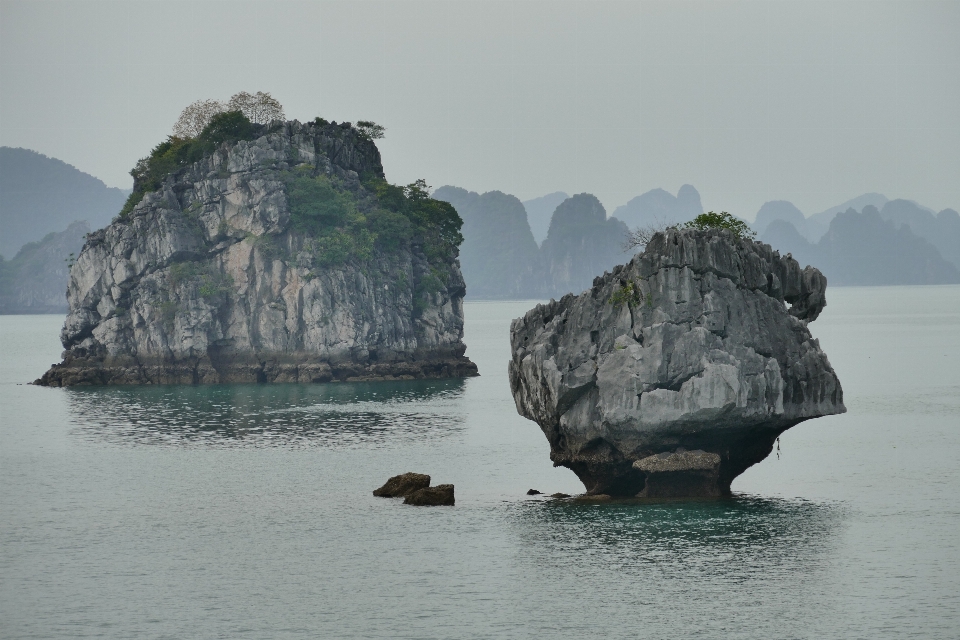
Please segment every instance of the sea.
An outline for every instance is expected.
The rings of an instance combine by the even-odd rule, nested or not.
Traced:
[[[731,499],[583,504],[526,495],[527,489],[575,494],[584,490],[571,471],[550,466],[548,445],[537,424],[518,416],[507,381],[509,323],[536,302],[471,302],[466,304],[465,343],[482,376],[469,379],[351,384],[179,386],[55,389],[29,385],[59,358],[62,316],[0,316],[0,638],[959,638],[960,634],[960,286],[830,288],[826,311],[810,326],[841,379],[848,413],[804,422],[782,435],[777,451],[735,480]],[[389,477],[411,470],[457,487],[454,507],[414,507],[370,494]]]

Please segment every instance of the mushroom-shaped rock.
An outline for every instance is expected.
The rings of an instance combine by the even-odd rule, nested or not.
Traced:
[[[413,492],[407,495],[403,503],[418,506],[453,506],[455,503],[454,488],[454,484],[442,484],[435,487],[426,487]]]
[[[671,230],[654,235],[642,254],[598,278],[590,290],[536,307],[511,324],[510,385],[519,414],[537,422],[549,441],[553,464],[573,469],[591,494],[622,496],[708,496],[729,494],[732,479],[769,454],[778,435],[806,419],[845,412],[841,385],[826,356],[806,326],[825,308],[826,279],[816,268],[806,267],[760,243],[738,238],[726,230]]]
[[[429,475],[410,472],[392,477],[381,487],[373,491],[373,496],[384,497],[405,497],[419,490],[429,487],[431,480]]]

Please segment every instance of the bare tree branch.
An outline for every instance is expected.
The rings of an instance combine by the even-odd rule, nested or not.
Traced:
[[[286,119],[282,105],[268,93],[264,92],[253,94],[243,91],[232,96],[227,104],[227,108],[232,111],[240,111],[254,124],[268,124],[273,121]]]
[[[637,227],[629,231],[625,240],[622,246],[624,253],[636,249],[642,251],[655,234],[663,232],[676,225],[668,223],[656,216],[653,222],[647,225]]]
[[[173,128],[173,136],[179,138],[193,138],[198,136],[210,121],[212,117],[227,110],[227,106],[217,100],[199,100],[185,107]]]

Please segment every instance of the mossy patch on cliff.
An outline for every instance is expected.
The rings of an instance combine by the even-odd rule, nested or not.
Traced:
[[[313,176],[313,167],[305,165],[281,174],[286,190],[292,230],[307,237],[309,248],[320,266],[332,266],[344,263],[351,258],[363,262],[370,259],[375,249],[389,253],[405,247],[412,241],[420,242],[430,263],[446,262],[463,239],[460,232],[462,221],[455,209],[447,203],[431,199],[425,183],[421,180],[406,186],[393,185],[380,178],[366,178],[359,193],[345,188],[335,179],[322,174]]]

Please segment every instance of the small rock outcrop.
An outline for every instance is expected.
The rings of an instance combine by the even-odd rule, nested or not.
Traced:
[[[433,487],[423,488],[413,492],[406,496],[403,504],[418,506],[455,506],[454,485],[450,484],[443,484]]]
[[[512,323],[509,378],[518,413],[538,423],[549,441],[553,463],[574,470],[590,494],[657,497],[727,495],[734,477],[769,454],[778,435],[806,419],[845,412],[841,386],[828,360],[806,326],[824,309],[826,280],[814,267],[801,268],[790,256],[781,256],[767,245],[738,238],[726,230],[671,230],[655,235],[641,255],[594,280],[592,289],[538,306]]]
[[[430,487],[431,477],[428,475],[409,472],[404,474],[391,477],[383,486],[373,491],[373,495],[379,497],[405,497],[421,489]]]
[[[111,225],[90,235],[71,272],[67,296],[70,310],[61,334],[65,359],[36,382],[48,386],[258,382],[300,382],[476,376],[476,366],[464,356],[462,304],[466,289],[457,260],[461,221],[451,206],[431,200],[419,182],[404,188],[386,184],[377,146],[352,126],[319,120],[309,123],[290,122],[255,128],[249,139],[209,143],[197,161],[191,156],[169,158],[183,141],[169,140],[135,168],[146,177],[135,180],[134,195]],[[158,179],[151,173],[169,165],[176,169]]]

